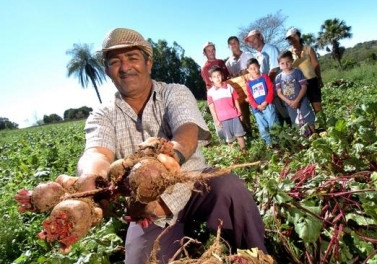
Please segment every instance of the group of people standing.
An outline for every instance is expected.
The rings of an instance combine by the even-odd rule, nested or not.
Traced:
[[[240,40],[234,36],[228,37],[228,46],[232,53],[226,62],[216,58],[216,49],[214,43],[208,41],[203,47],[203,54],[208,58],[200,71],[207,88],[207,99],[215,124],[219,136],[225,139],[227,143],[232,143],[236,138],[243,152],[245,152],[244,136],[246,133],[241,124],[242,116],[238,101],[239,96],[233,87],[225,81],[229,79],[242,76],[245,82],[245,89],[246,99],[255,118],[261,136],[269,147],[272,143],[268,132],[272,126],[285,123],[289,125],[295,124],[299,127],[303,127],[302,133],[307,136],[315,132],[315,113],[322,111],[321,100],[321,90],[322,84],[320,67],[314,48],[304,44],[300,31],[296,28],[290,28],[285,35],[291,49],[280,52],[274,45],[265,42],[263,34],[257,29],[251,30],[244,39],[245,44],[250,45],[255,53],[240,50]]]

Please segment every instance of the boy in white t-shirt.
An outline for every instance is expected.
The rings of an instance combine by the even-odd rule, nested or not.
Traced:
[[[224,83],[222,77],[221,68],[217,66],[213,66],[209,71],[210,79],[213,85],[210,89],[207,90],[207,101],[216,126],[221,127],[225,135],[226,141],[230,145],[236,138],[242,151],[242,153],[246,153],[246,149],[244,136],[246,133],[244,129],[240,120],[242,117],[240,107],[238,100],[238,95],[231,85]]]

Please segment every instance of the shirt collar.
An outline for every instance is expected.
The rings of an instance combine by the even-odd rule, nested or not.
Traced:
[[[232,53],[230,57],[233,59],[231,60],[236,60],[236,58],[233,53]],[[241,50],[241,54],[239,55],[238,59],[242,59],[240,58],[242,57],[244,52]]]
[[[215,90],[222,89],[220,88],[226,89],[227,87],[227,83],[223,82],[222,83],[221,87],[218,87],[214,85],[213,86]]]

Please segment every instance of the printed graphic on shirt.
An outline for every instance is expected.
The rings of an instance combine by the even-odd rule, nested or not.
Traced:
[[[282,89],[283,95],[287,97],[292,97],[290,96],[295,95],[295,84],[296,80],[294,78],[292,79],[283,80],[282,83]]]
[[[260,83],[255,84],[252,86],[252,90],[254,98],[259,98],[257,97],[265,96],[266,94],[264,87],[263,82],[258,82]]]

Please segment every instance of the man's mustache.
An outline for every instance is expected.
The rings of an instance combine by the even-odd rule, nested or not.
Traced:
[[[130,76],[134,76],[137,75],[137,72],[133,70],[125,72],[120,72],[119,74],[120,78],[126,78]]]

